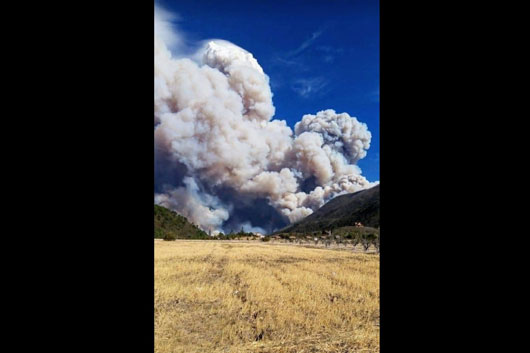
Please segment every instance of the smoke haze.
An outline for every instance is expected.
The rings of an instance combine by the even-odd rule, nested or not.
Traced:
[[[222,40],[210,40],[195,44],[195,49],[191,51],[182,36],[170,25],[177,17],[157,7],[155,14],[155,103],[154,123],[155,143],[155,203],[175,210],[206,231],[218,232],[244,229],[248,231],[270,232],[305,217],[337,195],[358,191],[376,185],[365,179],[356,163],[365,156],[370,146],[371,134],[366,125],[347,113],[337,113],[331,109],[304,115],[292,130],[284,120],[273,119],[275,111],[268,77],[252,54],[232,43]]]

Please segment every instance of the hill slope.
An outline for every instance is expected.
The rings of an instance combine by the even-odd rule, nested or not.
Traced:
[[[207,234],[194,225],[189,222],[186,217],[182,216],[177,213],[159,205],[154,205],[154,215],[155,231],[154,238],[185,239],[199,239],[210,238]]]
[[[356,222],[360,222],[367,227],[379,228],[379,209],[380,205],[379,196],[379,184],[374,187],[354,193],[339,196],[331,200],[315,212],[303,219],[275,233],[286,232],[290,232],[297,233],[334,229],[347,226],[353,226]]]

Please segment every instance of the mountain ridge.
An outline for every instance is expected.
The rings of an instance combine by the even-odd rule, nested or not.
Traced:
[[[328,230],[348,226],[354,226],[356,222],[361,222],[363,226],[375,228],[379,228],[379,209],[380,205],[379,196],[379,184],[371,188],[362,190],[357,192],[338,196],[329,201],[320,208],[308,216],[299,221],[273,233],[273,234],[284,233],[298,233]]]

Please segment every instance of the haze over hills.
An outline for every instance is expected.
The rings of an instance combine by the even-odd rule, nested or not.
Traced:
[[[360,222],[366,227],[379,228],[379,210],[380,204],[379,193],[380,187],[377,185],[369,189],[359,191],[355,193],[347,194],[339,196],[331,200],[319,209],[307,217],[274,233],[299,233],[333,229],[348,226],[353,226],[356,222]]]
[[[284,233],[301,233],[327,230],[354,226],[356,222],[361,222],[364,227],[375,228],[379,228],[379,210],[380,204],[379,193],[380,187],[377,185],[371,188],[359,191],[355,193],[347,194],[339,196],[331,200],[312,214],[297,222],[275,232],[273,234]],[[173,211],[159,205],[154,204],[155,238],[186,239],[205,239],[209,238],[208,234],[187,220],[187,218]]]

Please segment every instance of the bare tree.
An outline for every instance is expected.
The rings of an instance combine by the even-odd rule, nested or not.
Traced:
[[[352,241],[351,242],[353,246],[354,250],[357,245],[358,245],[360,241],[359,236],[356,235],[356,233],[353,237]]]
[[[368,251],[369,248],[371,244],[371,240],[367,237],[363,237],[361,241],[363,247],[365,252]]]

